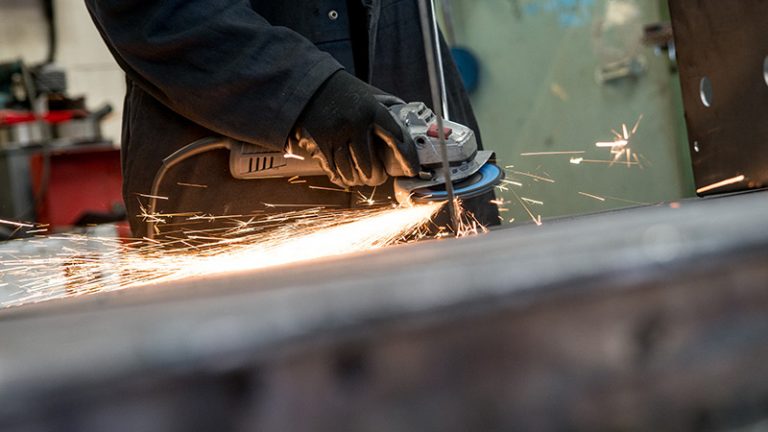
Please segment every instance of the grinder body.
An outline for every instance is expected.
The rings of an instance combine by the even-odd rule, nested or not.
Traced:
[[[395,197],[398,202],[433,200],[441,200],[443,188],[448,178],[456,185],[463,185],[463,189],[456,194],[459,198],[477,195],[491,190],[503,176],[503,172],[491,162],[495,157],[492,151],[478,151],[474,130],[458,123],[444,120],[443,125],[450,173],[446,173],[443,168],[438,135],[437,120],[435,114],[421,102],[389,106],[390,113],[405,127],[406,139],[412,140],[417,150],[420,169],[417,177],[405,177],[392,152],[384,152],[383,161],[388,173],[395,177]],[[319,164],[303,149],[291,145],[283,152],[269,151],[252,144],[237,142],[231,145],[229,165],[232,176],[237,179],[250,180],[326,175]]]

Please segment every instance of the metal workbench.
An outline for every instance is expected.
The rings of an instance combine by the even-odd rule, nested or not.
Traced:
[[[503,229],[480,237],[423,242],[348,257],[48,303],[0,312],[0,430],[153,431],[303,431],[623,430],[730,430],[757,424],[768,416],[768,197],[764,192],[627,210],[533,226]]]

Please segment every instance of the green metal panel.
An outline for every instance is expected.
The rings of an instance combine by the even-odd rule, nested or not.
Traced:
[[[532,220],[516,197],[532,199],[528,205],[533,213],[544,218],[593,212],[643,203],[670,201],[693,195],[691,168],[685,137],[680,135],[682,120],[677,76],[671,72],[669,59],[641,45],[643,24],[661,20],[659,3],[640,0],[452,0],[456,44],[467,47],[476,54],[481,63],[480,86],[472,97],[486,147],[496,150],[502,165],[514,165],[512,170],[552,178],[553,183],[511,173],[508,178],[523,183],[522,187],[509,185],[500,195],[507,201],[505,219],[521,222]],[[590,163],[572,164],[569,156],[520,156],[528,152],[587,151],[581,156],[589,160],[610,159],[609,150],[595,147],[596,141],[612,141],[612,129],[620,130],[623,122],[631,128],[642,114],[643,119],[629,146],[645,157],[644,167]],[[642,75],[599,84],[595,73],[601,64],[627,57],[644,61],[646,70]],[[602,197],[603,201],[583,195],[578,192]]]

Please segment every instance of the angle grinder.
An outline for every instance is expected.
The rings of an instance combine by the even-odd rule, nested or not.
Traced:
[[[449,164],[448,173],[443,167],[437,117],[423,102],[393,105],[389,108],[392,115],[404,125],[407,131],[407,139],[414,140],[421,169],[416,177],[395,176],[395,199],[400,203],[450,200],[450,193],[447,189],[447,181],[451,182],[456,198],[468,199],[490,192],[504,178],[504,171],[496,165],[494,151],[478,151],[475,134],[470,128],[455,122],[443,120],[443,131]],[[229,165],[231,174],[235,179],[250,180],[318,176],[326,176],[320,164],[302,149],[289,146],[282,152],[271,151],[255,145],[223,137],[207,137],[191,143],[165,158],[154,179],[149,206],[149,214],[154,214],[156,207],[156,199],[166,173],[174,166],[196,155],[218,149],[230,150]],[[154,223],[151,217],[147,224],[148,237],[152,238],[154,234]],[[391,174],[399,165],[393,161],[384,160],[385,165],[391,168]],[[386,154],[394,160],[394,154]]]
[[[446,189],[447,180],[452,182],[456,197],[465,199],[475,197],[490,191],[502,180],[504,173],[494,162],[494,151],[478,151],[475,134],[470,128],[455,122],[443,121],[443,129],[449,164],[449,174],[443,167],[440,147],[437,117],[423,102],[406,103],[389,106],[391,114],[406,128],[407,136],[416,146],[420,169],[417,177],[406,177],[397,173],[399,165],[394,161],[390,151],[385,154],[392,159],[383,161],[389,172],[396,177],[394,184],[395,198],[399,203],[409,202],[442,201],[449,199]],[[288,147],[285,152],[274,152],[248,143],[236,142],[230,146],[230,172],[234,178],[248,180],[317,176],[325,175],[318,162],[300,148]]]

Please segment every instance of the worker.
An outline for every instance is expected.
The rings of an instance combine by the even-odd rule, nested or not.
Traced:
[[[285,179],[235,180],[230,176],[227,151],[217,151],[193,157],[170,170],[162,185],[159,211],[169,214],[253,215],[273,209],[298,209],[316,206],[343,208],[392,199],[392,183],[380,158],[382,147],[394,153],[402,171],[414,176],[419,168],[412,143],[403,136],[403,129],[385,108],[395,100],[431,102],[417,0],[86,0],[86,5],[105,42],[127,76],[122,139],[123,192],[133,233],[141,237],[146,234],[140,215],[162,159],[188,143],[207,136],[220,135],[281,152],[289,142],[298,142],[318,159],[328,176],[290,182]],[[474,129],[480,142],[478,126],[455,64],[447,55],[444,64],[451,119]],[[498,216],[489,194],[470,207],[483,224],[496,224]],[[204,220],[188,221],[186,228],[206,228]]]

